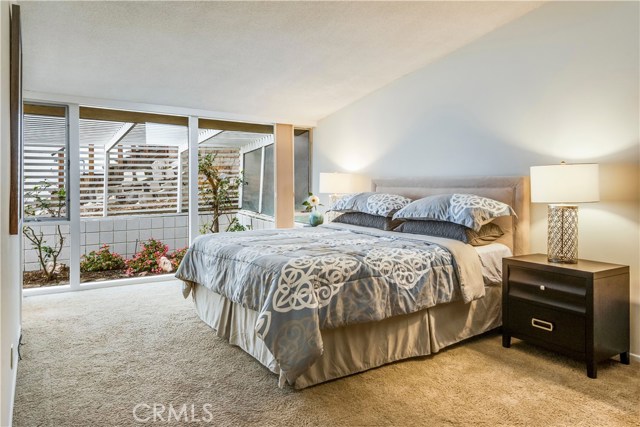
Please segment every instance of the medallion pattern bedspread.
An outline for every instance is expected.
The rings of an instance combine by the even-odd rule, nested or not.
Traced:
[[[423,236],[399,235],[395,233],[342,225],[325,227],[279,230],[263,230],[240,233],[221,233],[198,237],[188,251],[175,276],[187,283],[198,283],[259,314],[256,332],[276,359],[288,382],[292,384],[323,352],[321,330],[352,324],[374,321],[413,312],[462,298],[467,302],[483,296],[484,289],[479,258],[473,247],[454,241]]]

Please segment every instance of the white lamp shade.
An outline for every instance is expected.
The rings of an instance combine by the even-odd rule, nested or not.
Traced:
[[[334,194],[344,194],[371,191],[371,181],[366,177],[358,174],[342,173],[319,173],[319,193]]]
[[[530,168],[531,183],[531,201],[534,203],[572,203],[595,202],[599,201],[599,168],[598,164],[558,164],[560,165],[538,166],[534,166]]]

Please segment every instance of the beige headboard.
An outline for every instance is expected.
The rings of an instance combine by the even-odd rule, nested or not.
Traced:
[[[530,195],[529,177],[509,177],[491,176],[471,177],[437,177],[374,179],[372,185],[375,192],[389,193],[402,195],[413,200],[432,195],[450,193],[470,193],[500,201],[509,204],[516,212],[517,218],[508,217],[498,218],[494,222],[502,227],[505,232],[504,236],[498,241],[510,247],[515,255],[525,254],[529,252]]]

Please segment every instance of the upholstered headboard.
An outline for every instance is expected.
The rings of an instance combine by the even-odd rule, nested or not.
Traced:
[[[484,176],[482,177],[435,177],[374,179],[372,183],[373,191],[403,195],[414,200],[420,198],[432,195],[450,193],[468,193],[490,198],[509,204],[516,212],[518,218],[506,217],[498,218],[494,222],[503,228],[505,235],[498,241],[510,247],[515,255],[529,253],[530,194],[529,177],[516,177]]]

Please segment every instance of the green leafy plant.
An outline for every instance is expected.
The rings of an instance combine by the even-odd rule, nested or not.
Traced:
[[[137,273],[145,272],[162,273],[163,271],[159,264],[160,258],[167,256],[168,250],[168,246],[154,239],[151,239],[142,243],[142,249],[135,254],[132,258],[125,261],[126,267],[125,275],[131,276]]]
[[[45,216],[54,218],[58,218],[62,216],[66,203],[66,191],[64,186],[55,187],[45,180],[25,194],[25,200],[24,213],[26,217],[32,217]],[[32,247],[36,250],[41,270],[49,280],[54,279],[57,274],[58,269],[58,259],[63,248],[65,240],[60,225],[56,225],[53,240],[53,245],[48,244],[47,240],[41,230],[36,232],[32,226],[23,226],[23,233],[25,238],[31,242]]]
[[[201,232],[205,233],[209,232],[216,233],[220,231],[220,218],[224,215],[230,218],[229,223],[225,231],[243,231],[247,229],[240,224],[235,217],[231,219],[229,211],[237,208],[232,199],[232,195],[236,193],[243,181],[242,177],[233,178],[221,173],[215,163],[216,153],[209,153],[199,158],[198,170],[204,184],[202,192],[205,202],[208,206],[212,214],[212,220],[206,223],[201,226]]]
[[[126,265],[124,260],[120,254],[110,252],[109,245],[105,244],[97,251],[92,251],[87,255],[84,256],[80,264],[80,268],[82,272],[89,272],[104,271],[124,269]]]
[[[240,223],[237,217],[233,217],[231,221],[226,230],[227,231],[229,232],[246,231],[251,229],[251,226],[247,225],[247,226],[240,224]]]

